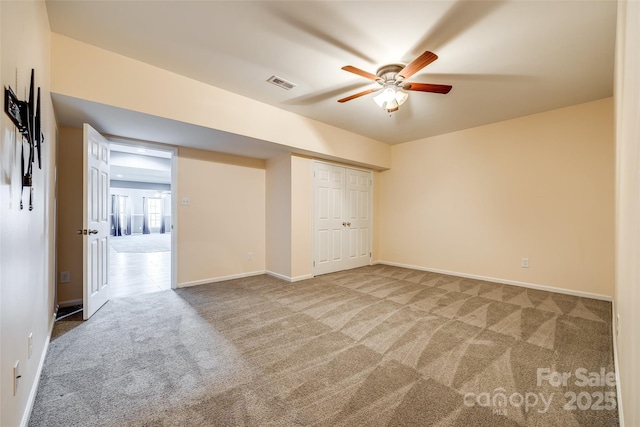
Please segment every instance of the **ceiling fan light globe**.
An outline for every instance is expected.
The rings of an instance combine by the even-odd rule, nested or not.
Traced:
[[[387,110],[393,110],[393,111],[397,110],[399,106],[398,102],[394,99],[393,100],[386,102],[385,106],[382,108],[385,108]]]
[[[384,95],[384,91],[380,91],[380,93],[374,96],[373,99],[380,108],[384,108],[384,105],[386,101]]]
[[[383,91],[384,100],[387,102],[390,102],[396,99],[396,90],[395,86],[391,85],[386,87]]]
[[[373,98],[377,105],[389,113],[393,112],[398,110],[398,107],[404,103],[408,97],[407,93],[401,90],[394,84],[389,84],[384,87],[380,93]]]
[[[407,99],[409,94],[401,90],[397,90],[395,94],[395,101],[397,102],[398,106],[403,104]]]

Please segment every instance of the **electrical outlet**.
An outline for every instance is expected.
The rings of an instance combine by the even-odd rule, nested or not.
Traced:
[[[64,271],[60,273],[60,283],[67,283],[71,282],[71,278],[70,273],[69,271]]]
[[[181,201],[181,204],[186,206],[190,205],[190,201],[189,197],[183,197]]]
[[[527,258],[522,258],[521,263],[521,267],[524,268],[529,268],[529,259]]]
[[[32,355],[33,351],[33,333],[30,333],[28,337],[28,359],[30,359]]]
[[[19,365],[19,361],[20,360],[16,361],[13,370],[13,395],[16,396],[18,391],[19,381],[21,377]]]
[[[252,260],[253,258],[253,254],[252,252],[248,252],[247,257],[248,260]]]

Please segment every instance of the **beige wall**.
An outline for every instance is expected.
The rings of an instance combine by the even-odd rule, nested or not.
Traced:
[[[378,207],[377,260],[452,272],[559,288],[611,297],[613,292],[613,104],[611,98],[394,146],[392,150],[392,170],[379,173],[377,185]],[[520,268],[523,256],[529,259],[530,268]]]
[[[179,202],[185,197],[189,197],[190,205],[186,206],[179,204],[177,216],[178,286],[197,284],[224,278],[264,272],[265,268],[265,161],[193,149],[179,148],[177,167],[178,193],[174,199]],[[252,260],[247,259],[249,251],[254,255]]]
[[[640,328],[640,271],[639,267],[640,252],[640,94],[640,2],[619,2],[616,65],[616,85],[615,89],[616,109],[616,271],[614,310],[620,318],[616,340],[618,360],[619,391],[622,395],[621,407],[623,411],[624,424],[628,426],[640,426],[640,406],[637,401],[640,394],[640,343],[638,332]]]
[[[291,188],[291,215],[292,219],[291,226],[292,233],[291,240],[292,255],[291,262],[291,276],[292,280],[296,280],[310,277],[312,272],[312,252],[313,220],[312,209],[313,203],[312,199],[313,171],[313,160],[308,158],[292,156],[291,161],[291,175],[292,179]]]
[[[296,281],[311,277],[312,263],[312,159],[297,156],[287,155],[267,160],[267,227],[266,231],[267,251],[267,272],[287,280]]]
[[[383,169],[389,167],[389,146],[380,142],[285,111],[167,71],[57,34],[52,34],[52,70],[53,92],[69,96],[171,119],[259,139],[287,146],[294,151],[330,159],[342,159],[349,162]]]
[[[49,25],[44,2],[21,1],[17,2],[0,1],[0,76],[3,86],[11,86],[20,99],[27,99],[31,68],[35,70],[35,86],[41,88],[42,127],[45,143],[42,148],[42,169],[34,168],[34,210],[28,210],[28,188],[24,194],[25,209],[19,210],[21,191],[21,141],[8,117],[4,112],[0,114],[0,249],[0,426],[16,426],[26,422],[29,410],[35,396],[40,364],[44,356],[53,322],[55,291],[53,262],[54,256],[56,149],[56,126],[50,95],[50,40]],[[16,396],[13,392],[13,366],[18,360],[21,375]],[[33,353],[28,357],[28,335],[33,333]]]
[[[271,159],[266,162],[266,269],[269,273],[288,279],[291,275],[291,257],[292,253],[291,242],[291,223],[292,219],[291,210],[291,155],[286,155]]]
[[[58,300],[62,305],[81,304],[83,297],[83,237],[77,234],[77,230],[83,228],[82,204],[83,184],[83,129],[60,128],[59,133],[58,156],[58,185],[59,189],[57,211],[57,272],[69,271],[71,279],[70,283],[57,283],[57,294]]]

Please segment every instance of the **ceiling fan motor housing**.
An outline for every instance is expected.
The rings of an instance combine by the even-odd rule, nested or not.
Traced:
[[[398,73],[405,67],[403,64],[389,64],[381,67],[377,70],[376,74],[382,81],[382,83],[391,83],[396,81]]]

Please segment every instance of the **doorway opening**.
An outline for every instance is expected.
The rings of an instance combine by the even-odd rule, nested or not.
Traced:
[[[111,223],[109,257],[109,279],[111,290],[111,299],[171,289],[172,285],[172,230],[173,211],[172,190],[172,163],[173,151],[154,146],[140,145],[129,145],[111,142],[110,147],[110,187]]]

